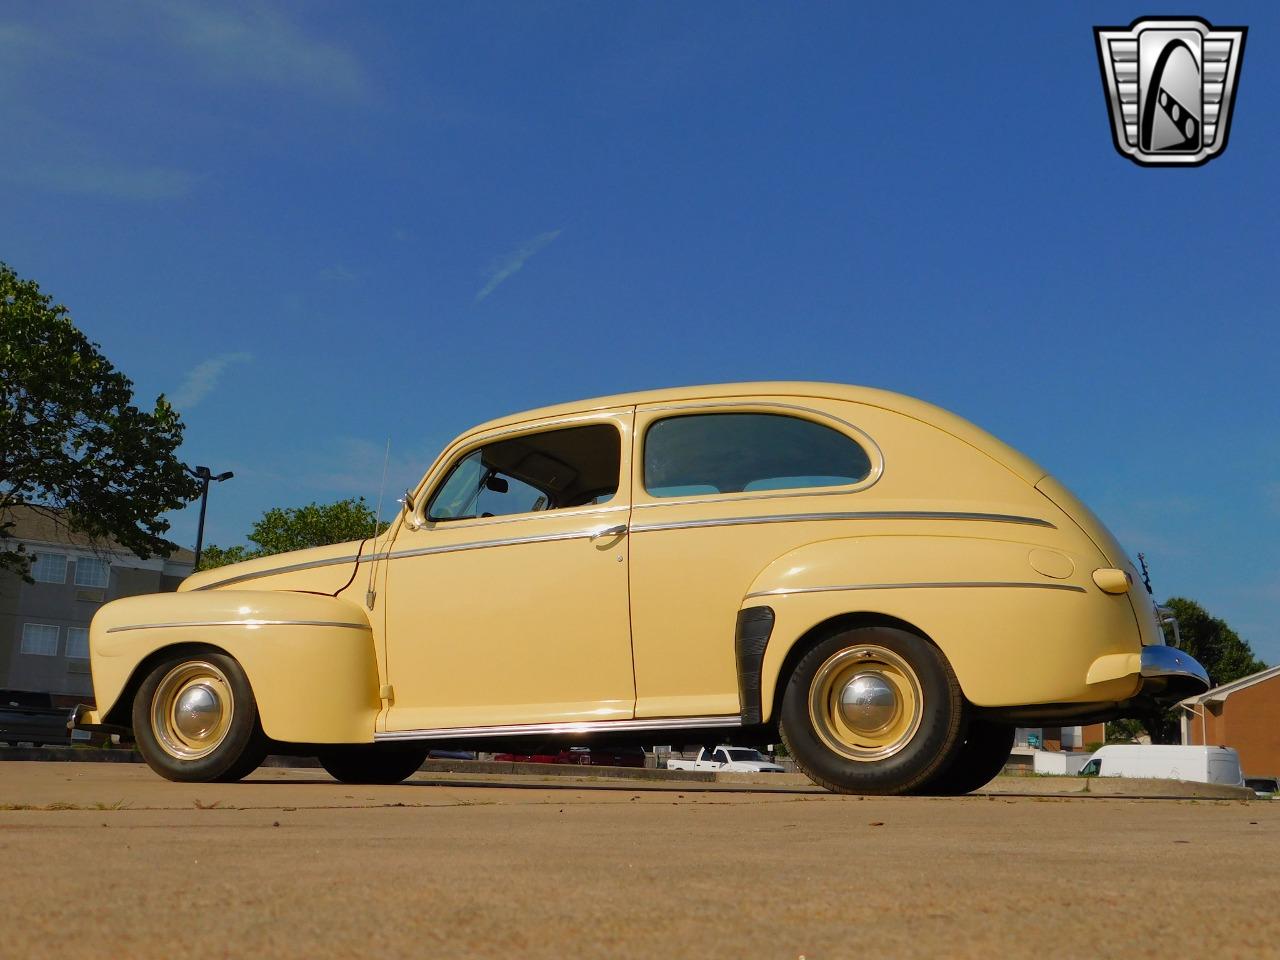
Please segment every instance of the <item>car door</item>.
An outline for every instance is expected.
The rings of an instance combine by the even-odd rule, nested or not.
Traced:
[[[873,444],[855,427],[822,408],[799,405],[794,397],[641,405],[636,408],[630,548],[632,628],[637,694],[636,717],[726,717],[740,712],[734,645],[736,619],[752,580],[773,560],[806,543],[841,535],[830,511],[849,508],[846,497],[874,483],[881,462]]]
[[[413,731],[630,719],[634,714],[627,566],[632,407],[528,424],[466,438],[429,478],[410,518],[387,552],[385,654],[392,694],[384,732]]]

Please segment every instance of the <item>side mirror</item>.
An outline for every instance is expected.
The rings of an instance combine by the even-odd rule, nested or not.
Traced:
[[[509,482],[504,478],[493,476],[489,476],[485,482],[486,489],[492,492],[503,494],[509,492]]]
[[[412,490],[406,489],[403,496],[400,501],[403,505],[405,513],[410,514],[414,511],[415,506],[415,502]]]

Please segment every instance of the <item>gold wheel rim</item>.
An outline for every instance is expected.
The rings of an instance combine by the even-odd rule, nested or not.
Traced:
[[[847,759],[864,762],[883,760],[900,752],[913,738],[920,727],[924,702],[920,682],[914,670],[906,660],[891,650],[875,644],[861,644],[841,650],[827,658],[816,672],[810,686],[809,711],[814,731],[828,748]]]
[[[198,760],[212,753],[226,738],[234,711],[234,696],[225,673],[214,664],[204,661],[188,661],[173,667],[160,681],[152,698],[151,713],[152,732],[162,749],[172,757],[185,761]]]

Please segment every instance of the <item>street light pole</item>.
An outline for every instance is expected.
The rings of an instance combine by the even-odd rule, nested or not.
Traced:
[[[220,482],[233,478],[234,474],[229,471],[214,476],[208,466],[197,466],[196,468],[186,467],[187,472],[201,483],[201,502],[193,570],[198,570],[202,552],[207,500],[210,482]]]

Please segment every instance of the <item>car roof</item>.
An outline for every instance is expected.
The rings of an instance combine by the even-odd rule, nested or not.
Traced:
[[[1046,476],[1046,471],[1032,460],[960,416],[923,400],[879,388],[818,381],[758,381],[673,387],[603,396],[527,410],[491,420],[467,431],[467,435],[518,425],[524,422],[585,413],[612,408],[707,399],[766,397],[836,400],[861,404],[895,412],[932,425],[985,452],[1031,484]]]

